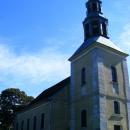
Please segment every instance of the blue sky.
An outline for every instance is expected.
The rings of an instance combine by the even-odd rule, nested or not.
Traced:
[[[37,96],[39,94],[45,89],[49,87],[63,79],[69,75],[70,69],[70,65],[67,60],[80,45],[83,41],[83,31],[82,22],[85,18],[86,12],[85,4],[86,0],[54,0],[56,1],[44,0],[0,0],[0,91],[10,87],[18,87],[23,90],[29,95]],[[103,10],[104,14],[109,20],[109,32],[111,40],[124,50],[130,54],[130,14],[129,16],[130,8],[130,0],[121,1],[123,0],[103,0]],[[128,67],[130,71],[130,56],[128,59]]]

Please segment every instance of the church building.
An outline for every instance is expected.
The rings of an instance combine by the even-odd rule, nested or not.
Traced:
[[[14,129],[17,130],[130,130],[130,93],[128,72],[127,68],[126,57],[129,55],[123,51],[114,44],[110,39],[108,35],[108,19],[103,16],[102,7],[101,9],[102,3],[100,0],[88,0],[86,4],[87,12],[87,16],[83,22],[84,32],[84,39],[83,43],[69,59],[71,66],[71,73],[69,77],[60,82],[44,91],[29,104],[17,112],[14,122]]]

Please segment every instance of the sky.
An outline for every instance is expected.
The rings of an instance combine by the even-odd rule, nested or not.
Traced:
[[[87,0],[51,0],[0,0],[0,92],[7,88],[19,88],[24,91],[29,95],[31,95],[35,97],[47,88],[53,85],[62,80],[70,75],[70,64],[68,59],[83,42],[84,38],[82,22],[86,16],[86,12],[85,3]],[[130,0],[102,0],[103,4],[103,10],[104,16],[109,19],[109,35],[111,40],[119,47],[125,51],[130,54],[130,5]],[[129,75],[130,73],[130,57],[128,57],[128,61]]]

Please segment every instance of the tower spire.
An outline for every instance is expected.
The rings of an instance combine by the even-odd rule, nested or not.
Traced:
[[[87,40],[89,38],[93,37],[102,36],[108,38],[108,32],[107,28],[108,24],[108,19],[106,19],[103,15],[101,5],[102,7],[102,2],[99,0],[88,0],[88,2],[86,4],[87,11],[87,15],[83,23],[84,29],[84,39]]]

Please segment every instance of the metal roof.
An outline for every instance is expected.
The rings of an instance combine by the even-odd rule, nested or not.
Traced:
[[[91,46],[92,45],[100,45],[105,46],[112,49],[117,51],[126,55],[128,55],[128,54],[115,45],[111,40],[106,38],[102,36],[97,36],[99,37],[94,37],[87,40],[83,43],[71,57],[69,60],[70,60],[74,57],[76,56],[84,50]]]

